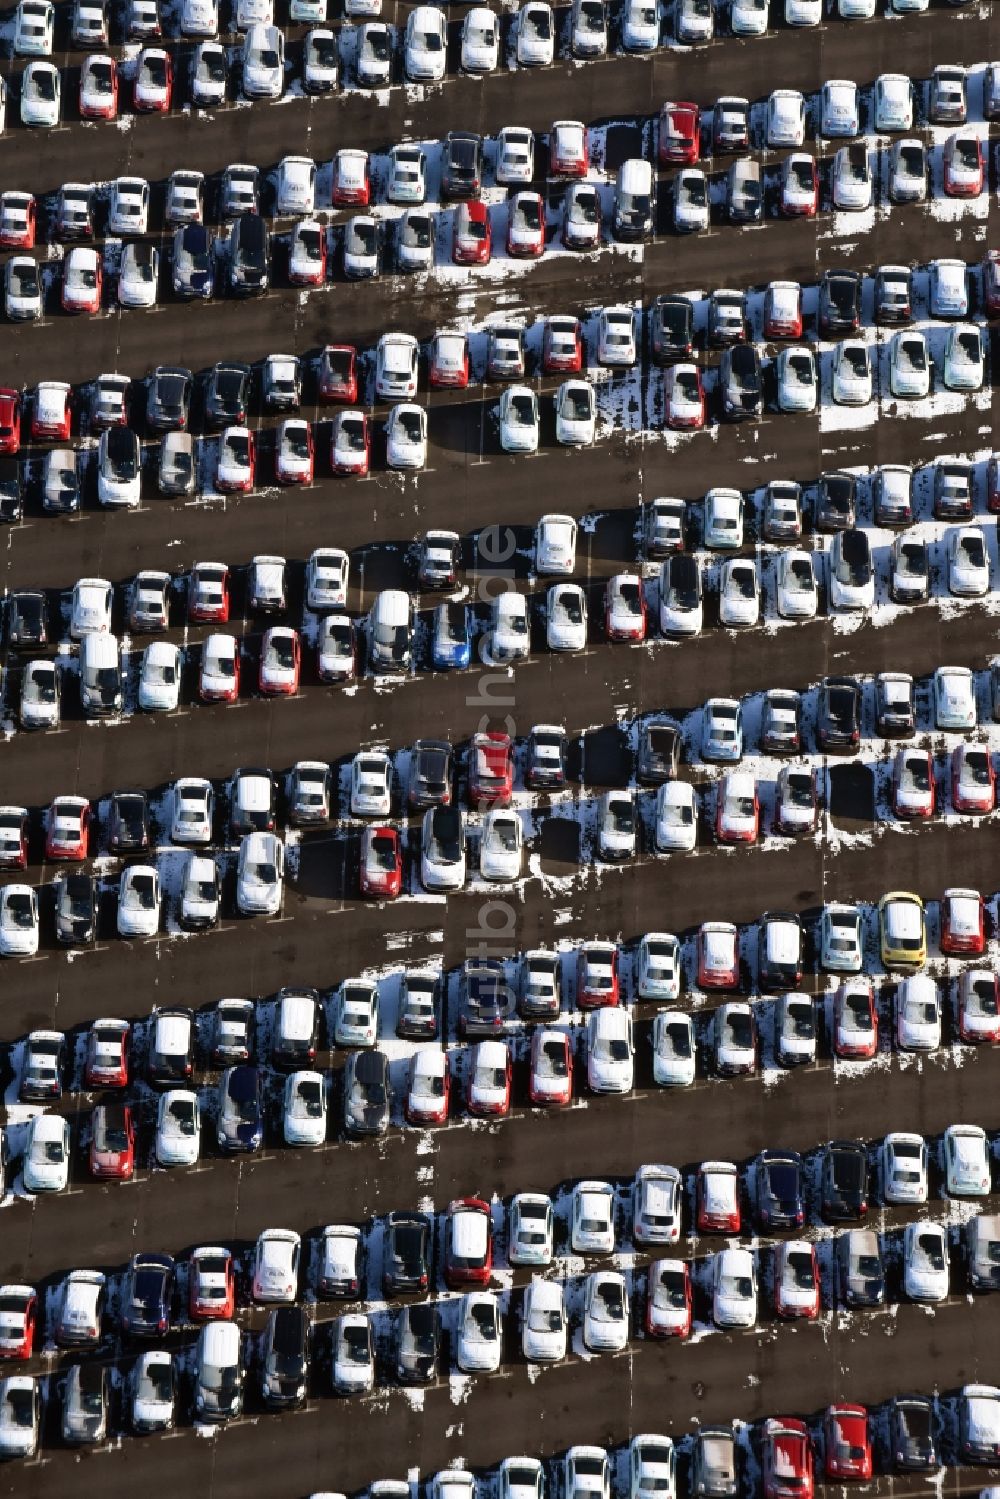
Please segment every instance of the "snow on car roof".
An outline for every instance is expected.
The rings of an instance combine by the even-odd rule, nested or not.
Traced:
[[[486,1256],[488,1241],[488,1221],[486,1215],[478,1210],[460,1209],[454,1215],[452,1221],[452,1241],[455,1254],[464,1259],[480,1259]]]

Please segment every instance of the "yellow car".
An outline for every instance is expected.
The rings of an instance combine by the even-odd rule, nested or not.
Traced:
[[[880,951],[883,965],[888,969],[917,969],[926,961],[926,932],[924,904],[918,895],[903,890],[884,894],[878,906]]]

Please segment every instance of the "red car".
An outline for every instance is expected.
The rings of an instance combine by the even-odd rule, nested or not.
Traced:
[[[27,1360],[32,1354],[37,1314],[37,1296],[33,1287],[19,1284],[10,1284],[0,1287],[0,1360]]]
[[[127,1086],[129,1076],[129,1054],[130,1026],[127,1021],[115,1018],[102,1018],[92,1022],[87,1039],[87,1053],[84,1074],[84,1084],[87,1089]]]
[[[444,1277],[447,1287],[454,1290],[471,1285],[487,1286],[491,1275],[493,1254],[491,1213],[488,1203],[473,1197],[454,1200],[448,1208],[445,1224],[445,1244]]]
[[[363,896],[379,899],[395,899],[400,893],[402,882],[402,851],[399,833],[394,827],[381,825],[366,828],[363,833],[360,860],[360,891]]]
[[[583,362],[583,341],[579,320],[571,316],[554,316],[546,319],[544,326],[542,352],[542,368],[544,374],[567,373],[580,373]]]
[[[54,799],[47,813],[45,855],[47,859],[81,861],[88,857],[90,850],[91,809],[89,801],[84,798],[75,796],[61,796]]]
[[[536,1027],[532,1033],[530,1056],[529,1097],[533,1104],[543,1106],[566,1106],[572,1099],[573,1059],[569,1036],[563,1032]]]
[[[27,809],[22,807],[10,806],[0,808],[0,868],[25,869],[28,863],[29,833],[29,818]]]
[[[19,451],[21,428],[21,393],[14,388],[0,388],[0,454],[15,454]]]
[[[115,119],[118,113],[119,95],[119,79],[118,68],[113,58],[107,55],[93,54],[86,58],[81,68],[78,102],[81,119]]]
[[[697,982],[699,987],[710,989],[731,989],[737,986],[739,978],[739,945],[737,929],[733,924],[724,922],[703,922],[699,929],[697,940]]]
[[[715,1232],[729,1234],[739,1234],[741,1227],[740,1187],[737,1167],[732,1162],[708,1161],[699,1165],[696,1177],[696,1224],[699,1232]]]
[[[333,161],[333,179],[330,199],[334,207],[353,206],[367,206],[370,201],[370,165],[367,151],[354,148],[344,148],[336,152]]]
[[[782,216],[789,218],[813,218],[817,215],[819,200],[819,178],[816,160],[810,154],[796,152],[783,162],[781,170],[779,206]]]
[[[318,396],[320,401],[325,403],[340,402],[352,405],[357,402],[358,392],[356,348],[349,345],[327,345],[320,356],[318,380]]]
[[[256,444],[254,433],[246,426],[229,426],[224,429],[219,439],[219,451],[215,480],[216,486],[220,491],[245,493],[252,490],[255,478]]]
[[[591,1010],[603,1007],[617,1006],[620,1002],[620,992],[617,945],[611,942],[594,941],[583,944],[579,950],[577,964],[577,1005],[582,1010]]]
[[[32,405],[31,436],[35,439],[69,440],[72,421],[71,390],[69,383],[58,381],[44,381],[36,386]]]
[[[872,1476],[872,1448],[868,1428],[867,1409],[861,1405],[838,1404],[829,1406],[823,1419],[824,1461],[824,1473],[828,1479],[837,1481],[846,1480],[869,1481]]]
[[[988,813],[994,810],[996,798],[995,773],[989,748],[962,743],[953,750],[951,765],[951,786],[952,804],[955,811],[963,813]]]
[[[987,252],[983,265],[983,288],[985,308],[988,316],[993,317],[1000,315],[1000,251],[994,249]],[[0,244],[4,242],[0,237]]]
[[[523,191],[515,194],[508,202],[506,249],[508,256],[520,259],[537,258],[543,254],[545,242],[545,208],[543,200],[537,192]]]
[[[474,735],[470,745],[469,768],[469,804],[474,809],[505,808],[511,804],[513,787],[513,745],[509,735],[501,731],[487,731]]]
[[[855,978],[840,985],[834,999],[833,1051],[838,1058],[852,1060],[874,1058],[878,1049],[878,1016],[873,988],[870,982],[863,978]]]
[[[492,231],[488,205],[480,200],[460,203],[454,211],[453,225],[452,260],[455,265],[481,265],[490,263],[492,251]]]
[[[791,338],[796,339],[801,338],[803,325],[802,310],[802,289],[800,283],[791,281],[772,281],[767,287],[764,300],[763,329],[765,339]]]
[[[465,389],[469,385],[470,365],[467,334],[460,332],[437,332],[431,342],[428,361],[429,371],[428,380],[431,388]]]
[[[370,434],[365,411],[354,409],[337,413],[332,424],[330,447],[330,460],[332,472],[337,475],[367,476],[370,464]]]
[[[990,457],[987,466],[987,490],[986,497],[988,510],[992,513],[1000,513],[1000,455],[995,454]]]
[[[235,1268],[232,1254],[228,1249],[219,1247],[199,1247],[192,1252],[188,1271],[189,1287],[188,1307],[190,1318],[200,1321],[232,1319],[235,1308]]]
[[[138,57],[133,87],[133,104],[136,112],[164,112],[169,109],[172,95],[173,67],[170,53],[162,48],[144,48]]]
[[[797,1418],[770,1418],[764,1422],[762,1450],[763,1488],[764,1499],[812,1499],[814,1488],[812,1447],[806,1424]]]
[[[405,1119],[412,1125],[442,1124],[447,1119],[450,1107],[451,1077],[447,1052],[440,1048],[424,1047],[413,1053],[409,1068],[407,1094],[404,1105]]]
[[[35,242],[36,222],[36,201],[31,193],[13,190],[0,193],[0,248],[32,248]]]
[[[301,650],[298,630],[284,626],[274,626],[266,631],[262,642],[258,673],[258,689],[265,696],[294,695],[299,689]]]
[[[901,819],[926,819],[934,814],[936,802],[936,792],[933,762],[930,752],[912,747],[903,747],[898,750],[893,763],[892,790],[892,804],[894,815]]]
[[[673,364],[665,373],[665,419],[667,427],[672,430],[700,430],[705,424],[705,397],[700,370],[695,363]]]
[[[188,586],[187,613],[189,622],[228,622],[230,609],[230,587],[228,566],[221,563],[196,563],[192,569]]]
[[[208,637],[202,645],[199,675],[198,695],[201,702],[235,702],[239,697],[241,676],[240,643],[234,636],[219,632]]]
[[[326,280],[328,255],[326,226],[310,220],[300,220],[293,228],[289,246],[288,263],[288,275],[290,283],[296,286],[322,286]]]
[[[662,106],[659,117],[658,152],[660,163],[664,165],[694,165],[700,160],[700,110],[696,104],[688,102],[673,103],[668,101]]]
[[[990,1042],[994,1044],[1000,1040],[1000,976],[990,970],[966,970],[959,978],[958,1029],[961,1040],[970,1043]]]
[[[553,123],[549,141],[549,174],[554,176],[585,177],[589,168],[589,148],[587,128],[582,122],[564,120]]]
[[[645,1314],[645,1329],[648,1336],[687,1338],[691,1330],[693,1302],[690,1268],[686,1261],[665,1259],[652,1262],[648,1272]]]
[[[134,1126],[131,1105],[115,1100],[97,1105],[92,1116],[92,1132],[89,1153],[89,1167],[92,1177],[101,1180],[130,1180],[134,1171]]]
[[[776,1250],[774,1269],[774,1304],[777,1315],[784,1319],[816,1319],[820,1309],[820,1277],[817,1257],[814,1244],[804,1241],[782,1243]]]
[[[759,799],[756,782],[752,774],[742,771],[731,771],[726,773],[718,784],[716,807],[715,840],[721,844],[756,843],[759,834],[760,814]]]
[[[944,191],[946,196],[967,198],[982,194],[984,184],[985,162],[982,143],[978,135],[967,131],[957,131],[949,137],[943,149],[944,169]]]
[[[940,903],[941,930],[940,949],[943,954],[962,956],[980,955],[985,951],[984,904],[981,894],[974,889],[952,888],[945,890]]]
[[[99,251],[86,246],[74,246],[67,254],[63,264],[60,298],[62,310],[68,313],[84,313],[93,315],[100,311],[103,282],[102,256]]]

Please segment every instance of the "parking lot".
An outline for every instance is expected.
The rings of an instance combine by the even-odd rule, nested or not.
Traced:
[[[1000,964],[996,818],[959,815],[950,801],[950,759],[966,741],[1000,753],[990,665],[1000,652],[998,519],[985,500],[997,421],[998,325],[986,319],[981,264],[1000,243],[1000,121],[975,120],[985,145],[986,188],[973,203],[944,197],[934,156],[930,202],[789,220],[775,207],[781,153],[754,141],[769,200],[761,224],[728,223],[722,189],[729,158],[708,161],[712,221],[703,234],[674,233],[663,166],[654,237],[575,254],[558,237],[564,183],[537,173],[550,221],[542,257],[463,269],[440,253],[430,273],[348,282],[339,267],[317,288],[287,280],[288,220],[276,221],[272,282],[263,297],[184,303],[171,296],[162,185],[179,166],[206,173],[206,221],[217,226],[213,182],[230,162],[254,162],[267,175],[287,153],[308,152],[320,166],[317,216],[339,228],[348,214],[329,205],[331,155],[520,124],[542,134],[564,116],[589,125],[593,167],[610,200],[619,164],[655,152],[656,121],[665,100],[763,99],[777,86],[815,93],[828,78],[871,83],[889,70],[924,81],[939,64],[983,65],[1000,57],[1000,8],[982,1],[848,24],[827,3],[821,26],[793,31],[773,15],[768,36],[681,47],[469,78],[456,68],[463,6],[449,5],[449,72],[443,83],[225,105],[83,124],[74,103],[81,60],[62,9],[52,59],[63,72],[63,115],[56,129],[28,132],[18,119],[12,4],[0,4],[0,70],[10,89],[0,148],[0,188],[36,195],[44,298],[37,322],[0,321],[0,385],[25,391],[20,454],[24,515],[0,531],[0,590],[45,592],[49,640],[29,653],[0,634],[0,804],[29,809],[27,867],[1,874],[38,891],[40,936],[34,956],[0,958],[0,1062],[7,1142],[0,1281],[37,1288],[40,1322],[27,1372],[44,1379],[41,1445],[33,1458],[0,1466],[0,1492],[46,1499],[80,1485],[113,1499],[147,1485],[222,1499],[357,1493],[379,1478],[425,1479],[457,1462],[484,1473],[513,1453],[553,1458],[577,1442],[620,1448],[642,1431],[689,1439],[699,1425],[817,1415],[834,1401],[877,1405],[912,1391],[942,1396],[941,1466],[928,1473],[890,1471],[878,1445],[870,1491],[894,1499],[971,1494],[1000,1477],[956,1457],[952,1404],[963,1385],[996,1383],[1000,1298],[968,1290],[961,1236],[972,1214],[999,1212],[997,1046],[963,1044],[956,1015],[961,963],[942,954],[938,901],[956,885],[985,897],[985,969]],[[127,1430],[124,1385],[136,1354],[110,1313],[94,1358],[114,1368],[108,1438],[75,1451],[60,1440],[60,1380],[77,1358],[46,1335],[64,1275],[85,1266],[117,1276],[140,1249],[186,1259],[195,1245],[227,1245],[241,1265],[238,1323],[256,1335],[266,1320],[242,1284],[256,1239],[275,1226],[304,1236],[301,1294],[319,1327],[305,1401],[280,1415],[264,1408],[252,1360],[243,1414],[219,1428],[194,1422],[188,1397],[197,1329],[181,1307],[164,1339],[180,1370],[176,1427],[147,1437]],[[981,1124],[993,1143],[991,1192],[973,1204],[948,1197],[936,1156],[926,1209],[886,1205],[874,1169],[867,1225],[883,1236],[888,1272],[884,1306],[846,1310],[834,1296],[831,1233],[810,1204],[803,1236],[821,1245],[822,1310],[816,1321],[781,1321],[769,1295],[777,1234],[743,1233],[760,1256],[760,1313],[750,1331],[713,1326],[708,1259],[720,1244],[694,1229],[695,1172],[708,1159],[748,1164],[769,1146],[801,1152],[814,1172],[824,1143],[915,1130],[930,1141],[956,1122]],[[285,985],[332,991],[362,973],[378,982],[394,1098],[387,1132],[353,1140],[342,1130],[345,1051],[322,1032],[314,1065],[329,1081],[327,1143],[295,1151],[282,1140],[281,1078],[270,1068],[262,1147],[232,1158],[214,1147],[218,1068],[194,1057],[204,1131],[198,1164],[164,1169],[155,1160],[156,1097],[141,1068],[152,1013],[181,1005],[198,1015],[202,1043],[220,998],[256,999],[262,1063],[274,995]],[[404,1210],[437,1214],[432,1290],[444,1303],[442,1218],[452,1200],[472,1196],[492,1204],[504,1358],[494,1374],[456,1373],[450,1330],[437,1379],[408,1389],[391,1378],[390,1313],[379,1282],[385,1215]],[[523,1358],[518,1316],[531,1273],[507,1260],[506,1215],[514,1193],[548,1192],[564,1217],[571,1185],[586,1176],[615,1184],[621,1222],[615,1263],[631,1286],[634,1331],[624,1353],[593,1355],[574,1329],[568,1358],[544,1368]],[[145,425],[143,383],[157,364],[206,373],[220,358],[258,365],[271,353],[297,354],[306,370],[301,411],[315,431],[316,476],[294,487],[273,480],[278,421],[254,387],[246,424],[256,439],[257,478],[249,493],[222,493],[196,393],[197,483],[188,497],[157,489],[158,434]],[[516,740],[514,803],[526,826],[522,877],[493,887],[477,874],[478,815],[461,890],[434,894],[421,879],[421,816],[402,795],[414,743],[446,737],[456,749],[487,727]],[[463,1105],[473,1042],[462,1035],[462,964],[475,955],[515,961],[535,947],[563,952],[562,1013],[576,1068],[571,1106],[544,1111],[529,1102],[529,1026],[514,1017],[512,1106],[505,1118],[472,1118]],[[116,246],[97,219],[106,268],[102,311],[76,318],[60,310],[60,248],[45,229],[62,183],[109,181],[127,172],[152,184],[148,239],[163,256],[157,305],[125,311],[110,292]],[[819,607],[810,620],[779,617],[776,549],[760,524],[765,485],[794,478],[806,492],[836,469],[863,476],[858,524],[871,535],[875,601],[859,617],[832,609],[825,562],[831,538],[807,524],[801,545],[816,559]],[[929,265],[942,257],[968,264],[972,319],[987,330],[983,388],[906,404],[888,390],[888,329],[874,325],[871,277],[884,264],[910,265],[937,374],[945,333],[924,309]],[[751,291],[751,337],[764,352],[759,293],[773,280],[802,282],[806,333],[822,366],[815,412],[777,410],[775,344],[767,345],[760,419],[723,421],[718,352],[702,336],[711,291]],[[289,828],[278,796],[288,871],[278,916],[239,914],[236,839],[222,811],[236,769],[267,766],[280,785],[298,761],[330,764],[333,809],[321,826]],[[630,370],[601,369],[593,355],[601,307],[648,308],[664,292],[692,297],[709,416],[701,431],[665,427],[663,381],[641,333]],[[641,1331],[646,1253],[629,1238],[628,1190],[640,1164],[662,1161],[680,1167],[686,1185],[679,1255],[695,1268],[693,1336],[659,1342]],[[664,714],[683,735],[680,776],[695,787],[698,844],[690,854],[657,851],[653,792],[640,790],[635,856],[613,865],[597,856],[601,793],[635,783],[640,725]],[[390,470],[373,370],[379,335],[397,329],[427,343],[440,328],[468,332],[473,367],[465,389],[429,389],[423,357],[415,402],[428,412],[427,462],[414,473]],[[361,1224],[368,1235],[368,1297],[380,1359],[374,1393],[346,1398],[333,1394],[326,1334],[344,1304],[316,1300],[311,1243],[329,1223]],[[86,1165],[96,1093],[82,1087],[85,1032],[102,1015],[133,1023],[135,1171],[127,1181],[95,1181]],[[925,1056],[896,1045],[898,978],[879,959],[878,901],[902,889],[928,903],[927,965],[945,995],[942,1043]],[[587,1088],[588,1016],[576,1001],[574,948],[594,938],[620,943],[621,985],[635,1024],[635,1085],[619,1097]],[[412,1048],[393,1029],[402,971],[429,966],[446,974],[441,1030],[454,1076],[450,1119],[427,1129],[404,1124],[402,1102]],[[18,1098],[25,1037],[37,1029],[64,1032],[71,1062],[55,1110],[71,1121],[72,1156],[65,1190],[29,1194],[19,1158],[34,1110]],[[817,921],[828,902],[859,903],[881,1027],[874,1062],[847,1063],[834,1045],[834,974],[820,969]],[[637,947],[645,932],[678,933],[698,1047],[696,1082],[670,1090],[654,1083],[650,1035],[657,1003],[637,997]],[[794,912],[806,933],[800,989],[816,999],[816,1056],[798,1069],[775,1065],[774,1000],[756,984],[756,925],[765,912]],[[209,930],[182,932],[176,915],[183,851],[169,843],[169,788],[183,775],[213,782],[221,910]],[[350,763],[360,749],[393,755],[403,865],[400,897],[376,902],[358,894],[363,824],[350,814]],[[697,929],[706,921],[737,924],[740,996],[757,1007],[761,1055],[752,1076],[718,1077],[711,1024],[722,995],[696,982]],[[47,807],[69,793],[89,799],[94,815],[87,868],[98,880],[96,940],[69,949],[55,942],[53,882],[65,865],[45,856]],[[663,638],[658,565],[642,545],[649,504],[662,495],[684,500],[705,583],[704,627],[691,639]],[[127,940],[115,928],[122,859],[106,845],[110,797],[145,791],[165,906],[156,936]],[[80,707],[69,595],[80,578],[108,579],[124,671],[124,711],[95,722]],[[130,375],[143,464],[138,505],[101,507],[85,387],[111,370]],[[760,623],[739,633],[718,621],[719,558],[701,545],[701,500],[712,486],[741,490],[748,508],[744,548],[760,572]],[[873,352],[874,394],[861,415],[830,400],[831,343],[817,333],[818,283],[841,268],[863,274],[861,334]],[[722,772],[702,750],[708,699],[742,700],[748,767],[760,790],[761,832],[748,846],[724,846],[713,830]],[[916,680],[916,742],[934,757],[936,815],[906,822],[892,810],[893,742],[876,731],[873,679],[890,671]],[[802,756],[817,785],[816,828],[794,839],[776,832],[777,759],[757,750],[763,694],[776,687],[802,693]],[[215,628],[186,617],[189,570],[209,558],[228,564],[244,681],[233,703],[199,701],[202,646]],[[320,680],[304,569],[316,547],[342,547],[351,557],[346,609],[359,638],[357,678],[335,686]],[[592,446],[557,444],[553,400],[563,375],[541,373],[539,319],[567,312],[581,320],[599,418]],[[429,643],[437,594],[419,589],[413,561],[421,536],[436,529],[458,532],[462,563],[455,591],[474,618],[471,666],[433,671]],[[873,524],[867,475],[886,464],[915,470],[915,525],[931,556],[929,598],[903,607],[890,594],[892,531]],[[182,652],[178,707],[144,714],[135,705],[141,652],[151,637],[128,631],[129,587],[141,568],[170,574],[168,641]],[[366,478],[334,477],[328,459],[334,409],[318,401],[313,365],[327,343],[355,346],[372,442]],[[40,496],[47,442],[29,435],[32,389],[54,379],[73,386],[83,502],[74,514],[45,514]],[[974,464],[974,507],[993,581],[983,598],[949,594],[946,559],[952,524],[933,509],[934,467],[943,457]],[[545,579],[534,568],[535,523],[553,510],[579,523],[570,581],[582,587],[590,618],[582,650],[548,648]],[[257,691],[257,662],[268,625],[247,596],[252,558],[287,558],[287,623],[302,629],[302,673],[287,697]],[[537,452],[502,450],[498,382],[485,378],[486,332],[501,317],[529,328],[527,383],[541,410]],[[365,670],[364,623],[379,594],[408,589],[418,611],[412,672],[392,682]],[[930,1307],[903,1295],[902,1230],[917,1216],[947,1222],[952,1239],[950,1292]],[[864,683],[857,753],[824,754],[817,735],[818,685],[830,675]],[[510,586],[529,597],[529,654],[514,665],[493,664],[485,648],[492,600]],[[58,726],[29,732],[18,713],[28,655],[57,658],[65,681]],[[524,741],[538,723],[566,731],[568,785],[556,795],[526,787]],[[607,639],[604,588],[619,573],[640,573],[650,613],[641,643]],[[944,665],[973,670],[977,726],[957,732],[935,717],[933,673]],[[561,1244],[554,1265],[578,1311],[587,1264]],[[297,69],[305,26],[289,26],[287,59]],[[402,29],[410,6],[386,0],[381,17]],[[947,132],[923,121],[913,131],[938,151]],[[759,1473],[749,1455],[740,1495],[755,1493]],[[814,129],[804,148],[830,162]]]

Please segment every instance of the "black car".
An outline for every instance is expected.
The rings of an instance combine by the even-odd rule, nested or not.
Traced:
[[[817,713],[817,739],[821,750],[856,750],[860,742],[861,706],[861,689],[859,684],[850,677],[831,676],[824,679],[819,689]]]
[[[851,271],[828,271],[824,273],[820,286],[819,305],[819,332],[823,336],[856,332],[860,326],[862,278],[859,273]]]
[[[53,218],[53,228],[56,238],[61,241],[92,240],[94,233],[94,192],[90,184],[68,183],[61,187],[57,195]]]
[[[908,738],[915,732],[916,724],[913,680],[909,675],[900,673],[882,673],[877,677],[875,686],[876,720],[877,733],[885,737],[897,737]]]
[[[690,357],[694,343],[694,311],[692,302],[686,297],[676,295],[662,294],[656,297],[650,310],[649,329],[650,355],[654,363],[664,365]]]
[[[453,748],[449,742],[441,740],[417,740],[412,749],[407,799],[410,807],[421,808],[447,804],[451,801],[453,777]]]
[[[815,508],[815,525],[819,531],[832,532],[845,530],[856,525],[856,500],[857,490],[855,476],[841,472],[832,472],[821,475],[818,481]]]
[[[973,515],[974,471],[972,464],[956,461],[943,461],[936,464],[934,474],[934,519],[939,520],[968,520]]]
[[[445,138],[442,171],[442,199],[477,199],[481,196],[483,171],[483,144],[480,135],[463,131],[450,131]]]
[[[780,755],[797,753],[801,746],[801,699],[799,693],[793,690],[773,689],[766,692],[763,704],[761,738],[762,749],[767,753]]]
[[[261,1339],[260,1355],[262,1396],[266,1405],[273,1409],[286,1409],[299,1406],[306,1399],[312,1331],[310,1318],[302,1306],[287,1305],[273,1309],[269,1314]]]
[[[866,587],[871,581],[873,571],[872,554],[867,532],[859,528],[853,528],[837,533],[829,554],[831,578],[843,587],[855,590]]]
[[[762,1232],[777,1230],[800,1228],[805,1220],[802,1161],[797,1151],[763,1150],[757,1158],[756,1175],[755,1213],[758,1230]]]
[[[120,1318],[122,1334],[127,1337],[144,1338],[165,1336],[169,1330],[175,1271],[175,1262],[169,1255],[138,1252],[131,1257],[122,1290]]]
[[[421,1214],[406,1212],[394,1212],[389,1215],[386,1222],[382,1279],[382,1291],[385,1296],[424,1292],[429,1289],[430,1277],[431,1230],[427,1218]]]
[[[912,274],[909,268],[904,266],[879,267],[875,280],[875,321],[880,324],[898,324],[910,322],[912,316]]]
[[[827,1222],[858,1221],[866,1215],[868,1206],[868,1160],[864,1143],[858,1140],[835,1140],[825,1146],[821,1158],[820,1182],[822,1215]]]
[[[674,725],[656,721],[644,723],[640,729],[636,765],[636,778],[640,785],[659,785],[677,777],[682,748],[681,731]]]
[[[750,118],[750,107],[747,99],[729,96],[717,99],[712,112],[712,152],[745,151],[749,149]]]
[[[217,1122],[217,1142],[220,1149],[230,1154],[251,1153],[257,1150],[263,1141],[264,1125],[264,1073],[257,1067],[248,1063],[235,1063],[223,1073],[219,1086],[219,1106]]]
[[[433,1040],[438,1037],[441,1009],[441,978],[436,972],[417,970],[404,973],[395,1033],[402,1039]]]
[[[275,826],[277,807],[277,789],[275,779],[269,769],[257,767],[239,767],[232,775],[228,789],[230,834],[236,839],[252,831],[272,831]]]
[[[506,980],[502,960],[489,958],[483,959],[473,958],[467,960],[462,970],[460,1004],[458,1023],[460,1035],[471,1037],[490,1037],[502,1032],[514,1009],[514,997]]]
[[[178,228],[173,235],[171,262],[172,266],[172,286],[175,295],[185,300],[212,298],[215,285],[215,244],[213,232],[202,224],[192,223]]]
[[[518,1014],[525,1020],[557,1019],[561,1009],[561,964],[559,954],[554,951],[541,949],[525,952],[520,966],[517,1004]]]
[[[674,615],[694,614],[702,609],[703,591],[701,570],[697,556],[687,552],[676,552],[668,557],[661,567],[660,590],[662,604]],[[678,619],[676,631],[668,625],[661,627],[665,635],[690,633],[682,619]]]
[[[890,595],[894,602],[910,604],[923,601],[928,597],[930,584],[929,556],[926,544],[920,537],[905,533],[894,540],[890,555]]]
[[[735,343],[743,343],[748,339],[749,329],[746,296],[743,292],[728,290],[712,291],[709,300],[707,318],[707,336],[710,346],[723,348]]]
[[[525,773],[526,785],[531,789],[547,789],[560,788],[566,784],[566,735],[560,726],[538,725],[532,728],[527,744],[527,763]]]
[[[301,403],[302,391],[301,362],[297,356],[277,356],[265,360],[261,377],[262,399],[265,409],[279,411],[298,410]]]
[[[58,944],[66,946],[88,945],[95,940],[97,920],[97,883],[92,875],[78,871],[61,871],[54,883],[55,907],[55,934]]]
[[[889,1401],[888,1467],[903,1471],[918,1471],[938,1468],[939,1460],[935,1438],[935,1416],[933,1399],[920,1395],[900,1395]]]
[[[794,990],[801,978],[802,958],[802,938],[799,920],[794,914],[786,912],[765,912],[761,918],[758,930],[758,975],[761,988],[767,990]]]
[[[319,1037],[320,1005],[319,993],[315,988],[287,986],[278,991],[275,1003],[271,1045],[271,1061],[273,1066],[283,1072],[314,1066]]]
[[[227,998],[217,1001],[212,1016],[212,1037],[210,1055],[211,1064],[216,1067],[248,1062],[253,1060],[255,1033],[255,1008],[252,1000]]]
[[[20,467],[16,457],[0,457],[0,522],[14,523],[21,519],[23,510],[23,497]]]
[[[229,287],[236,296],[261,295],[268,289],[271,253],[270,232],[267,224],[259,214],[247,212],[240,215],[235,222],[229,238]]]
[[[419,546],[416,558],[416,571],[418,584],[425,589],[451,589],[455,586],[458,572],[461,565],[461,544],[456,534],[448,531],[427,531]]]
[[[349,1053],[344,1070],[344,1127],[349,1136],[382,1135],[388,1126],[391,1099],[387,1056],[379,1050]]]
[[[439,1309],[435,1303],[425,1301],[401,1308],[397,1316],[396,1341],[396,1378],[402,1384],[427,1384],[437,1376],[441,1333]]]
[[[131,854],[147,852],[150,844],[150,828],[147,801],[144,791],[130,792],[115,792],[110,799],[108,826],[109,851],[116,854]]]
[[[246,425],[252,371],[248,364],[220,360],[212,369],[207,379],[205,393],[205,419],[207,424],[213,427],[222,427],[228,425]]]
[[[66,1068],[66,1041],[64,1033],[46,1030],[31,1033],[26,1042],[21,1072],[18,1096],[20,1103],[43,1103],[61,1099]]]
[[[37,590],[16,590],[8,596],[6,614],[6,640],[9,647],[29,647],[46,645],[48,641],[47,616],[47,604],[45,594]]]
[[[875,524],[882,527],[907,526],[913,519],[913,471],[904,466],[881,467],[875,474],[873,484],[873,501]]]
[[[182,367],[157,366],[150,376],[147,389],[146,420],[148,427],[157,430],[184,430],[188,425],[193,382],[191,371]]]
[[[733,422],[760,417],[763,403],[762,380],[760,361],[756,348],[750,344],[738,344],[724,350],[720,366],[719,380],[722,402],[722,412],[725,419]]]

